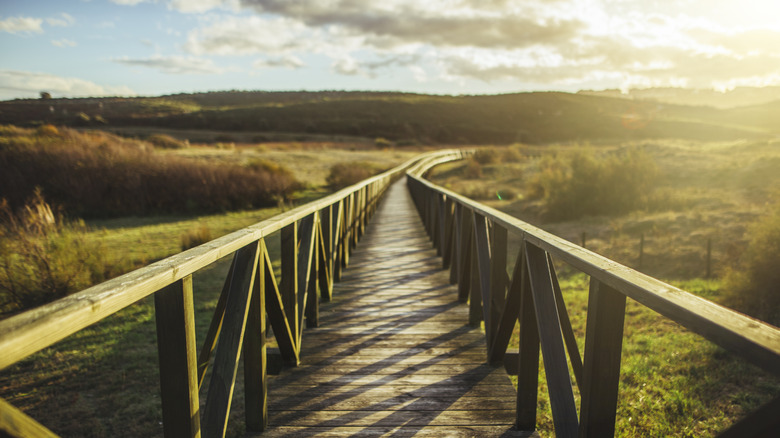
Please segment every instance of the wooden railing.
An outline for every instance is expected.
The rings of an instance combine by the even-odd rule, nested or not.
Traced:
[[[246,421],[247,430],[262,431],[267,424],[266,353],[266,317],[273,330],[283,361],[290,366],[298,365],[304,325],[315,328],[318,324],[318,302],[330,300],[334,280],[339,281],[342,268],[347,266],[351,249],[362,234],[382,195],[390,183],[421,162],[427,163],[461,158],[460,151],[443,151],[423,155],[391,170],[323,198],[114,279],[0,322],[0,370],[5,368],[106,317],[152,294],[155,304],[164,436],[221,437],[225,434],[240,358],[243,353]],[[206,336],[198,350],[194,331],[193,273],[232,253],[232,262]],[[0,435],[20,436],[55,436],[52,432],[5,401],[0,400]],[[266,237],[281,231],[281,279],[277,282],[266,246]],[[208,366],[212,367],[204,410],[200,412],[199,394]]]
[[[539,352],[541,347],[556,437],[607,437],[614,436],[626,296],[686,327],[727,350],[775,375],[780,375],[780,329],[686,292],[599,255],[501,212],[435,185],[420,176],[438,162],[433,159],[414,167],[408,176],[408,185],[427,231],[443,260],[443,268],[450,268],[450,282],[458,284],[459,300],[469,303],[469,322],[475,326],[484,321],[489,363],[511,363],[518,376],[516,423],[520,430],[533,431],[536,427]],[[590,276],[584,355],[580,355],[552,261],[552,257]],[[780,430],[780,401],[778,397],[721,433],[720,437],[774,437]],[[509,278],[507,270],[508,232],[519,237],[516,262]],[[505,353],[517,320],[520,326],[519,355]],[[569,370],[569,363],[580,391],[581,403],[578,417]]]

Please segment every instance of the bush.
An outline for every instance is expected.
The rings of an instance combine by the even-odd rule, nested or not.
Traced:
[[[88,241],[85,237],[86,228],[83,222],[65,222],[44,200],[40,191],[36,191],[32,201],[15,215],[5,200],[0,205],[0,313],[6,314],[20,311],[52,301],[100,282],[111,275],[111,268],[105,264],[105,251],[99,243]]]
[[[204,225],[202,225],[188,230],[183,234],[181,236],[181,250],[184,251],[208,242],[212,240],[210,231],[208,227]]]
[[[146,140],[154,146],[158,148],[165,149],[180,149],[184,148],[188,146],[188,142],[179,140],[171,136],[164,134],[156,134],[149,136]]]
[[[592,152],[578,152],[565,159],[559,156],[547,158],[541,161],[538,176],[530,183],[531,197],[544,199],[546,218],[553,220],[575,219],[587,215],[611,215],[622,214],[646,206],[651,198],[658,172],[657,167],[651,157],[641,150],[631,149],[598,156]]]
[[[473,160],[482,165],[499,163],[501,160],[501,151],[497,148],[481,148],[476,150],[473,156]]]
[[[776,207],[774,211],[751,226],[747,232],[747,247],[739,258],[736,266],[727,270],[723,278],[726,304],[755,317],[760,318],[772,324],[780,326],[780,269],[778,269],[778,260],[780,260],[780,207]]]
[[[301,186],[289,171],[204,162],[168,155],[164,155],[145,149],[136,142],[102,133],[80,133],[62,128],[62,138],[36,136],[31,130],[0,130],[0,161],[0,197],[7,198],[11,208],[20,208],[31,195],[34,187],[40,186],[50,200],[64,207],[69,214],[81,217],[109,217],[166,213],[202,213],[275,206],[279,198],[288,196]]]
[[[483,174],[482,171],[482,167],[479,162],[472,158],[468,160],[465,166],[464,173],[464,177],[468,179],[473,179],[482,178]]]
[[[366,179],[382,171],[377,165],[367,162],[347,162],[345,163],[338,163],[332,166],[326,179],[326,183],[331,190],[338,190],[350,186]]]

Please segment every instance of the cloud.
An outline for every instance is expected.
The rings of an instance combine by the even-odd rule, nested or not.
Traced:
[[[75,21],[74,17],[66,13],[61,13],[59,18],[46,18],[46,21],[49,26],[58,27],[67,27],[73,25]]]
[[[76,47],[77,43],[74,41],[63,38],[64,39],[56,40],[52,40],[51,42],[54,46],[59,47]]]
[[[171,0],[168,6],[171,9],[186,13],[203,13],[213,9],[224,9],[234,11],[238,11],[240,8],[240,4],[239,0]]]
[[[148,58],[141,58],[137,59],[123,58],[113,59],[114,62],[130,66],[140,66],[154,69],[167,74],[217,74],[227,71],[214,65],[213,61],[209,59],[200,58],[189,56],[167,56],[155,55]]]
[[[29,97],[37,97],[40,91],[47,91],[58,97],[116,96],[121,95],[125,96],[137,94],[127,86],[104,86],[83,79],[64,77],[44,73],[8,70],[0,70],[0,97],[5,98],[17,97],[21,94],[29,94]]]
[[[184,47],[185,51],[197,55],[205,54],[218,55],[282,55],[297,51],[311,50],[314,33],[306,29],[301,23],[291,20],[282,18],[276,19],[264,19],[260,17],[254,16],[245,18],[239,17],[231,17],[221,20],[210,25],[190,32]]]
[[[9,17],[4,20],[0,21],[0,31],[15,34],[22,33],[20,34],[38,33],[42,33],[43,31],[42,27],[41,27],[43,20],[39,18],[25,17]]]
[[[252,65],[254,69],[275,68],[282,67],[292,69],[298,69],[304,67],[303,61],[296,56],[288,55],[288,56],[258,59]]]
[[[156,2],[156,0],[110,0],[111,2],[119,5],[134,6],[141,3],[148,2]]]

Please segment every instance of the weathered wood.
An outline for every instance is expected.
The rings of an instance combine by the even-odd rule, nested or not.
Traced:
[[[490,324],[486,326],[486,332],[490,355],[494,339],[498,330],[501,318],[506,302],[507,272],[507,250],[508,234],[506,228],[499,225],[494,225],[491,233],[490,256]]]
[[[548,253],[548,265],[549,265],[556,305],[561,325],[561,329],[570,361],[577,385],[581,388],[583,380],[583,366],[578,345],[573,330],[557,276],[551,256]]]
[[[263,431],[268,423],[267,385],[266,317],[265,296],[266,291],[265,274],[266,263],[261,259],[256,265],[255,279],[252,290],[247,318],[245,335],[243,343],[245,415],[246,426],[249,431]],[[259,243],[260,257],[264,257],[266,251],[265,244],[262,239]]]
[[[219,334],[221,330],[224,314],[225,305],[232,277],[232,273],[235,266],[235,254],[227,273],[225,281],[216,306],[205,338],[198,357],[198,388],[202,386],[210,361],[212,352],[216,345]]]
[[[452,265],[453,251],[453,240],[454,218],[453,209],[454,205],[448,197],[445,202],[443,214],[444,216],[444,230],[442,240],[442,268],[447,269]]]
[[[181,280],[164,288],[154,295],[161,395],[164,433],[166,437],[200,437],[200,420],[197,371],[197,361],[192,283],[192,277],[188,276]]]
[[[780,397],[777,397],[745,417],[718,435],[717,438],[776,438],[780,427]]]
[[[266,311],[283,360],[288,365],[293,366],[297,366],[299,362],[299,349],[296,337],[289,324],[289,319],[286,315],[283,301],[273,273],[273,268],[268,253],[263,243],[262,247],[263,249],[260,262],[264,264],[264,282]]]
[[[518,262],[523,264],[519,272],[516,266],[513,283],[519,286],[520,303],[519,352],[519,366],[517,372],[517,395],[516,424],[519,430],[532,431],[536,430],[536,419],[538,392],[540,338],[533,296],[531,289],[526,259],[525,242],[521,245],[522,257],[518,257]]]
[[[489,332],[492,325],[491,318],[491,254],[490,250],[487,223],[484,217],[479,215],[474,215],[474,226],[475,252],[477,263],[478,289],[482,304],[482,319],[485,323],[485,329],[488,334],[488,346],[490,341],[490,337]],[[472,298],[474,294],[472,290]],[[471,274],[474,275],[474,270]]]
[[[626,297],[613,289],[592,279],[590,285],[586,328],[585,359],[583,379],[581,386],[581,411],[580,437],[605,437],[614,435],[621,358]]]
[[[498,323],[493,341],[489,348],[489,363],[501,363],[512,335],[513,330],[520,315],[523,283],[528,281],[526,272],[524,244],[521,244],[513,271],[512,279],[509,287],[505,304]]]
[[[416,177],[411,177],[423,187],[442,193],[471,210],[490,218],[494,223],[524,235],[524,239],[550,253],[558,259],[587,274],[653,310],[677,322],[722,347],[775,375],[780,375],[780,330],[756,319],[749,317],[687,292],[629,268],[495,209],[475,202],[463,196]]]
[[[309,276],[307,288],[307,297],[306,310],[305,314],[306,318],[306,326],[309,328],[315,328],[319,326],[319,307],[320,297],[318,293],[320,259],[320,248],[321,244],[319,238],[319,220],[315,215],[315,222],[313,226],[312,246],[311,250],[309,272]]]
[[[452,220],[453,223],[451,235],[451,255],[449,283],[452,284],[457,284],[459,276],[460,262],[461,257],[460,252],[461,227],[460,226],[460,205],[453,203]]]
[[[531,244],[527,243],[525,248],[529,277],[540,338],[553,420],[557,437],[573,437],[577,435],[579,428],[576,408],[567,363],[554,296],[547,256],[543,250]]]
[[[317,220],[316,213],[301,220],[299,228],[299,238],[297,260],[298,288],[297,299],[298,343],[299,345],[304,327],[304,317],[306,313],[309,291],[315,244],[315,233],[314,226]]]
[[[51,438],[55,438],[58,436],[20,410],[11,405],[4,400],[0,398],[0,436],[4,436],[22,438],[30,437]]]
[[[254,285],[257,264],[259,256],[260,246],[257,242],[240,249],[232,274],[231,285],[225,308],[225,316],[217,347],[202,420],[203,434],[207,438],[224,436],[227,426],[227,419],[230,409],[241,350],[243,343],[247,317],[250,307],[251,295]]]
[[[482,287],[481,282],[482,278],[479,271],[479,258],[476,234],[473,230],[471,236],[470,259],[471,263],[469,268],[470,272],[470,282],[468,304],[469,302],[469,318],[468,322],[470,326],[479,327],[483,318],[483,310],[482,295],[481,291]],[[473,221],[476,222],[476,217]]]
[[[296,345],[298,342],[298,335],[300,331],[299,306],[299,265],[298,261],[299,235],[299,222],[295,222],[282,229],[281,236],[281,280],[279,284],[280,291],[289,325],[296,338]]]
[[[471,211],[465,207],[461,209],[460,223],[461,231],[461,236],[459,248],[460,260],[459,270],[458,291],[459,301],[465,303],[468,299],[471,282],[472,249],[473,229],[472,223],[473,219]]]
[[[321,211],[320,215],[321,219],[318,225],[318,237],[320,254],[319,261],[319,284],[321,297],[322,301],[326,302],[330,301],[332,297],[334,257],[332,235],[333,237],[333,206],[329,206]]]

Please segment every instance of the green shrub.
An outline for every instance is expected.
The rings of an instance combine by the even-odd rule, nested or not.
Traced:
[[[748,241],[747,246],[735,266],[727,270],[724,276],[724,288],[726,299],[726,304],[746,313],[776,325],[780,325],[780,269],[778,269],[778,260],[780,260],[780,207],[776,207],[773,212],[755,223],[748,230],[746,236]]]
[[[481,148],[475,151],[473,156],[473,160],[482,165],[500,163],[502,154],[498,148],[492,147],[490,148]]]
[[[181,235],[181,250],[184,251],[208,242],[212,240],[211,233],[208,227],[204,225],[189,229]]]
[[[53,212],[51,208],[44,200],[40,191],[36,191],[34,198],[18,213],[14,214],[5,199],[0,205],[0,314],[13,313],[44,304],[100,282],[112,274],[111,267],[105,264],[106,252],[99,243],[86,240],[86,228],[83,222],[67,222]]]
[[[552,220],[573,219],[588,215],[612,215],[621,214],[646,206],[651,198],[658,172],[657,166],[649,155],[639,149],[628,149],[613,153],[597,155],[592,151],[579,151],[566,158],[558,156],[549,157],[541,161],[539,172],[536,177],[530,184],[530,196],[544,199],[546,216]]]
[[[153,134],[145,139],[154,146],[158,148],[165,149],[183,149],[189,145],[187,141],[182,141],[175,138],[169,135],[163,134]]]
[[[326,179],[326,183],[331,190],[338,190],[350,186],[368,178],[382,171],[377,165],[367,162],[346,162],[334,164],[330,169]]]

